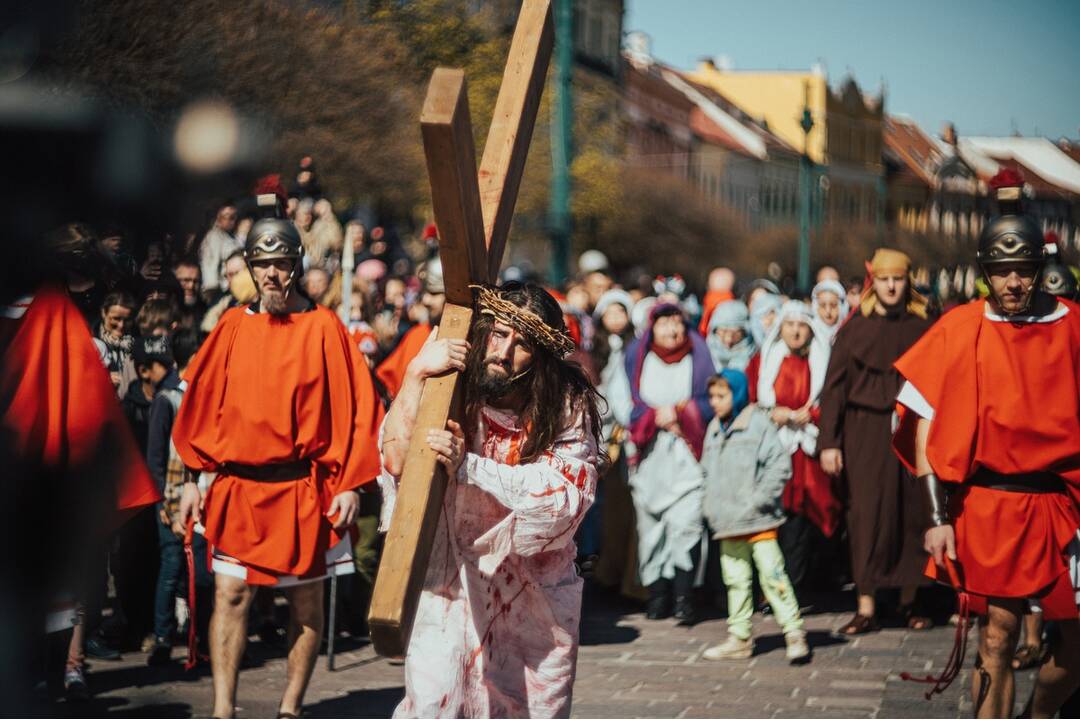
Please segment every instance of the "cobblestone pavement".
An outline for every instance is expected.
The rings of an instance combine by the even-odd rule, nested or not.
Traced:
[[[954,628],[946,626],[920,632],[894,628],[848,640],[832,635],[851,615],[831,612],[807,615],[806,622],[814,655],[810,664],[794,668],[785,662],[783,636],[771,617],[755,616],[756,652],[751,660],[719,663],[701,659],[702,650],[726,637],[723,619],[708,619],[691,628],[677,627],[673,621],[647,621],[641,613],[609,601],[593,599],[586,603],[573,711],[575,717],[652,717],[675,718],[720,717],[971,717],[972,710],[967,691],[972,663],[945,694],[927,702],[923,697],[925,686],[900,680],[900,672],[926,673],[940,670],[952,646]],[[144,655],[128,654],[121,662],[96,662],[90,680],[96,697],[88,704],[56,705],[53,715],[204,717],[211,711],[210,675],[205,670],[187,674],[177,665],[170,668],[147,668]],[[336,672],[327,672],[325,656],[321,657],[307,695],[306,717],[388,717],[403,693],[402,667],[377,657],[368,646],[345,640],[346,648],[337,655]],[[239,717],[274,717],[284,677],[284,658],[254,643],[250,646],[253,662],[240,676]],[[1031,688],[1031,672],[1018,679],[1018,702],[1026,698]]]

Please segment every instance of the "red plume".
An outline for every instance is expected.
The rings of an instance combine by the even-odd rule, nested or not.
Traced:
[[[281,174],[271,174],[260,177],[256,182],[253,195],[271,194],[275,194],[279,199],[283,207],[287,204],[288,198],[285,188],[281,181]]]
[[[1025,181],[1021,172],[1012,168],[1002,168],[989,182],[989,187],[994,190],[1005,187],[1023,187]]]

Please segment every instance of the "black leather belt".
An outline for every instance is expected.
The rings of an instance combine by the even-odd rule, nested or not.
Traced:
[[[293,462],[250,465],[229,462],[222,464],[221,469],[222,473],[238,478],[263,482],[281,482],[297,480],[309,476],[311,468],[311,462],[307,460],[298,460]]]
[[[1000,473],[981,467],[969,480],[970,484],[991,489],[1022,493],[1047,494],[1055,493],[1062,494],[1066,492],[1065,480],[1061,476],[1051,472],[1037,472],[1017,474],[1008,474]]]

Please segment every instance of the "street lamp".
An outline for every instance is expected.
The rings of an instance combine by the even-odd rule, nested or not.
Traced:
[[[799,167],[800,195],[799,236],[799,248],[797,284],[800,291],[807,293],[810,289],[810,235],[813,163],[808,154],[808,137],[815,124],[809,107],[809,82],[804,84],[804,107],[800,124],[804,134],[804,145]]]

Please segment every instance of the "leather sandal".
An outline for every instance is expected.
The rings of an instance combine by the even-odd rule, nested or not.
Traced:
[[[856,613],[852,619],[838,631],[840,634],[850,636],[859,635],[879,631],[880,627],[875,617]]]
[[[915,611],[914,605],[905,605],[898,608],[899,614],[904,620],[908,628],[916,631],[928,630],[934,627],[934,623],[932,619],[926,616],[919,614]]]
[[[1040,665],[1044,662],[1046,654],[1046,648],[1042,645],[1022,645],[1016,651],[1012,663],[1013,670],[1026,670],[1034,668]]]

